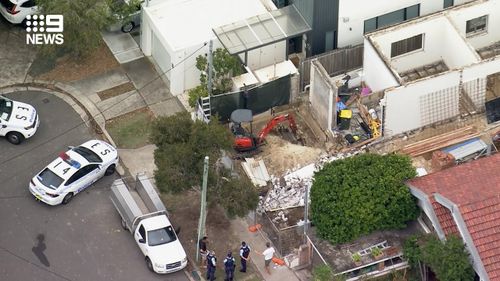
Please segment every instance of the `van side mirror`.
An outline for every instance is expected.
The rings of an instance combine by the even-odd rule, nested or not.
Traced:
[[[138,240],[138,242],[144,244],[145,242],[146,241],[142,238]]]
[[[75,147],[73,146],[68,146],[68,149],[71,150]]]

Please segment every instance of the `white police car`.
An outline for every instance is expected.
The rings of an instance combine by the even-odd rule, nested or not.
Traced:
[[[109,175],[114,173],[118,160],[118,154],[115,148],[106,142],[98,140],[91,140],[77,147],[72,147],[66,152],[61,153],[57,159],[53,161],[30,181],[29,189],[36,199],[40,200],[50,205],[66,204],[70,202],[74,195],[84,190],[105,175]]]
[[[11,100],[1,95],[0,96],[0,136],[6,136],[8,141],[13,144],[20,144],[25,139],[32,137],[35,133],[40,124],[37,113],[33,106],[20,102]]]

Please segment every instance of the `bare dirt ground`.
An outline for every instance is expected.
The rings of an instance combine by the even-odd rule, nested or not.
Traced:
[[[275,116],[283,114],[292,113],[298,128],[298,138],[292,137],[292,133],[282,133],[278,132],[278,126],[272,130],[266,138],[266,144],[261,147],[261,152],[253,157],[257,160],[262,159],[266,166],[270,175],[282,176],[288,170],[294,170],[314,162],[319,156],[323,152],[322,148],[324,144],[320,143],[306,122],[297,114],[291,109],[287,108],[276,112]],[[253,128],[254,135],[257,135],[273,117],[268,111],[254,117]],[[288,130],[288,121],[279,125]]]
[[[36,77],[38,79],[52,81],[66,82],[79,80],[102,73],[120,66],[107,46],[102,41],[102,45],[87,58],[81,61],[77,61],[66,55],[56,61],[56,66],[51,70]]]
[[[256,156],[256,160],[262,159],[264,162],[270,175],[282,176],[287,170],[294,170],[298,168],[309,164],[315,162],[315,161],[323,151],[318,148],[303,146],[299,144],[294,144],[275,135],[269,135],[267,138],[267,144],[262,147],[262,152]]]
[[[163,194],[162,198],[168,210],[172,224],[176,227],[181,227],[179,238],[188,256],[196,265],[200,263],[195,261],[196,255],[198,223],[200,211],[200,193],[194,190],[190,190],[179,194],[167,195]],[[236,233],[231,229],[231,222],[224,214],[223,210],[217,206],[209,206],[206,222],[206,234],[209,239],[208,250],[215,250],[218,261],[222,262],[228,251],[231,250],[236,259],[239,254],[239,247],[241,242],[237,237]],[[251,262],[248,266],[247,273],[243,275],[237,269],[235,272],[235,280],[244,281],[262,280]],[[223,279],[223,270],[218,268],[216,272],[217,279]],[[189,271],[194,270],[189,263]],[[205,269],[200,269],[202,274],[205,274]],[[240,264],[238,258],[237,263],[238,269]]]

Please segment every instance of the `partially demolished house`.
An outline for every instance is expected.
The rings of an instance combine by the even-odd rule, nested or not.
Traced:
[[[486,281],[500,280],[500,226],[498,222],[500,218],[500,154],[497,154],[414,179],[407,182],[412,194],[418,199],[418,203],[423,211],[423,221],[431,231],[435,233],[443,240],[452,235],[456,235],[463,240],[470,255],[471,262],[480,280]]]
[[[500,74],[500,0],[481,0],[466,4],[367,34],[364,41],[363,84],[373,92],[383,97],[380,101],[382,117],[382,128],[385,136],[390,136],[406,132],[461,115],[483,111],[488,77]]]

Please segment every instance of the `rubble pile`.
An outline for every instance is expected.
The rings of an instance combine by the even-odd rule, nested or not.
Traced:
[[[266,212],[286,209],[295,207],[304,206],[304,197],[306,190],[312,186],[314,172],[320,170],[326,163],[350,157],[364,152],[362,149],[347,153],[341,153],[334,155],[321,155],[315,163],[308,165],[294,171],[288,171],[281,177],[271,176],[272,187],[266,197],[261,197],[259,204],[259,212]]]

